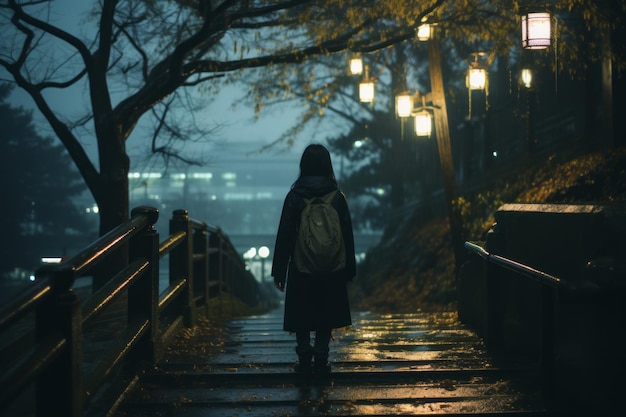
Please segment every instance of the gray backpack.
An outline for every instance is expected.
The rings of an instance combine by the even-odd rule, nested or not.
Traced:
[[[333,199],[338,191],[336,190],[321,197],[316,197],[305,200],[306,205],[302,212],[294,252],[294,262],[297,269],[301,272],[313,274],[334,272],[345,268],[346,258],[344,242],[338,213],[331,204]]]

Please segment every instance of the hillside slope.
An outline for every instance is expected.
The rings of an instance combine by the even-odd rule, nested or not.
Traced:
[[[356,283],[351,287],[353,302],[359,310],[398,311],[406,312],[417,311],[456,310],[456,284],[453,255],[450,242],[448,221],[443,207],[421,207],[409,214],[390,224],[378,246],[370,250],[365,261],[360,264]],[[493,223],[493,214],[503,203],[583,203],[626,204],[626,146],[615,150],[604,152],[597,151],[561,160],[556,156],[549,157],[541,167],[530,167],[496,183],[478,193],[460,197],[458,201],[463,218],[464,240],[480,240]]]

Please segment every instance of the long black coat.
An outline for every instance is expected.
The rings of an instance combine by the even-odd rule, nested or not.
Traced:
[[[275,281],[286,282],[284,330],[291,332],[331,329],[351,325],[351,319],[347,287],[346,283],[356,276],[356,264],[354,252],[354,240],[350,214],[345,196],[340,192],[336,194],[331,204],[337,211],[340,219],[346,252],[346,269],[329,274],[315,275],[300,273],[291,260],[294,250],[301,213],[306,204],[303,198],[310,198],[327,194],[337,188],[336,182],[326,177],[311,176],[299,178],[287,195],[285,199],[277,234],[272,267],[272,275]]]

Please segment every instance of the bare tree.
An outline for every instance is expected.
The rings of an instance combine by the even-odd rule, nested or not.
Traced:
[[[516,34],[518,2],[513,0],[509,9],[502,7],[499,1],[477,0],[429,0],[425,1],[387,0],[108,0],[94,1],[90,32],[82,38],[51,22],[51,13],[63,14],[52,0],[0,0],[0,64],[8,78],[28,94],[67,150],[85,181],[100,209],[100,234],[105,233],[127,218],[129,210],[128,180],[129,162],[126,143],[142,117],[152,117],[156,128],[150,149],[167,157],[187,159],[170,140],[183,137],[168,125],[170,110],[176,95],[200,86],[210,89],[219,80],[235,80],[242,69],[261,68],[273,69],[264,75],[276,77],[275,69],[288,70],[312,57],[323,57],[346,51],[373,52],[414,38],[416,30],[425,18],[434,23],[446,21],[445,35],[457,38],[483,38],[491,41],[494,53],[506,51]],[[77,119],[52,106],[47,93],[84,85],[88,98],[88,113]],[[91,161],[76,127],[88,125],[93,132],[98,152],[98,161]],[[589,0],[561,0],[552,2],[565,8],[593,2]],[[265,96],[255,96],[260,109]]]
[[[433,2],[429,8],[414,10],[411,14],[414,23],[372,32],[374,22],[386,19],[395,19],[392,12],[386,11],[381,2],[359,2],[361,7],[350,7],[350,1],[306,1],[302,0],[258,1],[241,0],[205,1],[181,0],[170,2],[132,0],[126,1],[104,0],[94,9],[93,18],[96,24],[92,39],[81,39],[60,27],[50,24],[48,17],[55,2],[40,0],[27,1],[7,0],[0,3],[3,37],[0,64],[18,86],[27,92],[72,157],[100,209],[102,234],[128,218],[128,190],[129,157],[126,151],[126,142],[141,117],[147,115],[156,118],[161,129],[167,124],[168,100],[180,89],[206,84],[240,69],[300,62],[312,56],[329,54],[347,49],[379,49],[396,42],[411,38],[421,17],[444,0]],[[46,92],[65,89],[86,82],[90,105],[88,118],[73,120],[60,109],[51,107]],[[87,121],[92,124],[98,151],[98,162],[91,161],[76,133],[76,126]],[[173,146],[157,145],[156,138],[152,151],[183,158]],[[345,19],[337,19],[337,11],[345,11]],[[121,90],[124,95],[120,100],[114,93]]]

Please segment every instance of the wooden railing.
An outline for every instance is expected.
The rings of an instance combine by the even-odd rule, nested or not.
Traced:
[[[504,326],[503,322],[507,317],[500,306],[503,296],[499,290],[501,283],[501,276],[494,272],[494,268],[503,268],[514,273],[516,277],[532,280],[540,285],[541,297],[539,322],[534,324],[531,320],[527,325],[540,328],[539,367],[541,374],[542,388],[544,395],[551,396],[555,379],[555,312],[559,291],[564,291],[565,285],[561,279],[547,273],[507,258],[488,252],[482,245],[472,242],[465,242],[465,247],[473,253],[481,257],[485,262],[485,310],[484,319],[481,330],[487,346],[499,345],[499,330]]]
[[[14,406],[15,398],[32,393],[35,416],[81,417],[91,400],[105,384],[126,363],[153,362],[160,358],[179,327],[195,325],[199,314],[207,313],[210,298],[225,290],[252,306],[258,298],[259,286],[228,238],[219,229],[191,219],[185,210],[176,210],[170,222],[170,234],[161,244],[155,225],[159,214],[157,208],[139,207],[132,211],[130,220],[98,239],[83,251],[59,264],[44,266],[37,271],[34,285],[0,310],[1,358],[7,365],[0,376],[0,414]],[[113,340],[98,341],[107,347],[92,358],[92,363],[85,365],[85,331],[104,314],[115,305],[123,305],[120,329]],[[128,254],[128,265],[115,273],[103,286],[82,300],[73,287],[77,278],[91,275],[101,262],[108,262],[121,251]],[[169,286],[159,292],[159,260],[169,254]]]

